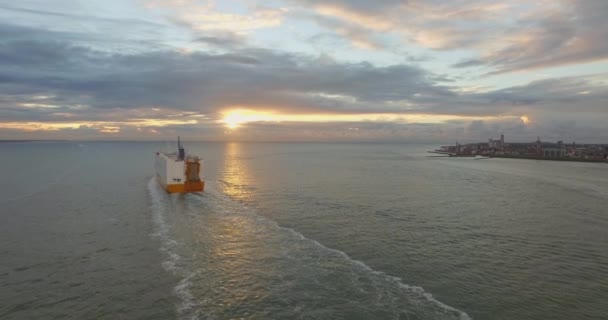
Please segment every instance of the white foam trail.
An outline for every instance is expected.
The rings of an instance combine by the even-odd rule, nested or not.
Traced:
[[[174,288],[174,292],[181,302],[177,309],[179,315],[181,315],[182,319],[186,319],[195,320],[199,319],[200,312],[197,308],[199,304],[192,294],[190,290],[190,286],[192,285],[192,280],[198,275],[196,272],[192,272],[182,279]]]
[[[180,303],[176,308],[180,319],[186,319],[195,320],[199,319],[199,312],[197,309],[198,304],[190,291],[191,281],[198,274],[185,270],[180,264],[181,257],[176,251],[178,245],[177,241],[171,238],[169,225],[167,224],[165,214],[167,210],[167,195],[159,188],[154,177],[148,182],[148,188],[152,203],[151,207],[152,217],[155,227],[155,231],[152,236],[159,239],[161,244],[159,250],[165,255],[165,259],[161,264],[165,270],[181,278],[179,282],[174,288],[174,293],[178,298]]]
[[[224,203],[228,202],[240,206],[239,210],[245,214],[249,214],[257,220],[270,225],[274,228],[288,233],[302,241],[307,241],[312,243],[319,248],[327,252],[339,255],[353,265],[367,272],[392,282],[404,290],[418,294],[426,300],[444,310],[450,311],[458,314],[461,320],[471,320],[470,316],[465,312],[450,306],[436,299],[429,293],[425,291],[422,287],[409,285],[404,283],[401,278],[389,275],[383,272],[375,270],[359,260],[354,259],[344,252],[336,249],[330,248],[322,244],[315,240],[307,238],[307,237],[295,230],[290,228],[281,226],[275,221],[260,215],[256,212],[230,198],[229,196],[218,191],[210,183],[206,193],[210,193],[219,198]],[[235,210],[230,210],[234,212]]]
[[[366,271],[381,277],[383,277],[392,281],[400,287],[408,291],[417,293],[423,296],[426,300],[435,304],[444,309],[460,314],[460,319],[465,320],[470,320],[471,318],[465,312],[445,304],[440,301],[435,299],[432,294],[425,291],[424,288],[417,286],[413,286],[403,283],[401,278],[389,275],[383,272],[375,270],[370,267],[363,262],[352,258],[344,252],[339,250],[327,247],[315,240],[307,238],[302,234],[290,228],[280,226],[274,221],[270,221],[279,229],[287,231],[300,238],[301,240],[310,241],[324,250],[337,254],[341,256],[354,265],[356,265]]]

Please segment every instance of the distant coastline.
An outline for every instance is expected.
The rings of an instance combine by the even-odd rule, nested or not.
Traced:
[[[558,161],[581,162],[585,162],[608,163],[608,159],[576,158],[572,158],[564,157],[560,158],[546,157],[531,157],[522,155],[518,156],[508,155],[497,155],[491,157],[498,158],[520,159],[529,160],[535,160],[554,161]]]
[[[475,157],[524,159],[533,160],[564,161],[587,162],[601,162],[608,163],[608,144],[577,144],[574,142],[566,144],[562,141],[552,142],[542,142],[539,136],[535,142],[523,143],[509,143],[505,142],[505,138],[502,134],[499,140],[490,139],[486,142],[442,146],[438,149],[428,152],[453,157]]]

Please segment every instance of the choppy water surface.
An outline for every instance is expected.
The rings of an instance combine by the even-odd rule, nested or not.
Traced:
[[[608,218],[605,211],[608,198],[608,165],[499,159],[481,160],[427,157],[424,151],[432,146],[354,144],[188,143],[186,147],[205,158],[206,193],[168,196],[152,179],[153,152],[165,144],[143,143],[60,142],[0,144],[2,156],[0,247],[0,319],[90,318],[125,319],[471,319],[599,319],[608,316]]]

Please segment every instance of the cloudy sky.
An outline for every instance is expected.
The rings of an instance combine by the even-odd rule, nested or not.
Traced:
[[[479,0],[259,0],[22,0],[0,2],[0,139],[45,139],[168,140],[179,134],[189,140],[440,141],[448,142],[484,140],[504,133],[510,141],[555,140],[608,143],[608,0],[483,1]]]

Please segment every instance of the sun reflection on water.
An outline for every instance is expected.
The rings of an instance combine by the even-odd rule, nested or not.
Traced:
[[[210,215],[207,222],[210,237],[204,241],[209,249],[205,259],[207,265],[205,275],[207,283],[206,290],[213,290],[213,303],[206,310],[219,315],[238,315],[245,316],[256,313],[250,305],[261,304],[271,293],[269,288],[273,285],[268,281],[274,277],[272,269],[268,267],[267,262],[272,257],[277,255],[276,251],[267,247],[268,242],[262,241],[266,245],[261,245],[260,239],[269,235],[265,232],[259,233],[264,229],[247,206],[247,201],[251,200],[252,194],[251,184],[252,178],[247,157],[242,156],[247,146],[240,143],[227,143],[225,147],[224,158],[220,169],[217,187],[220,194],[213,204],[213,210],[220,214]]]
[[[226,145],[223,167],[219,180],[221,189],[225,194],[234,199],[240,201],[246,201],[250,200],[252,186],[250,185],[251,177],[246,161],[242,154],[243,152],[243,144],[235,142],[231,142]]]

